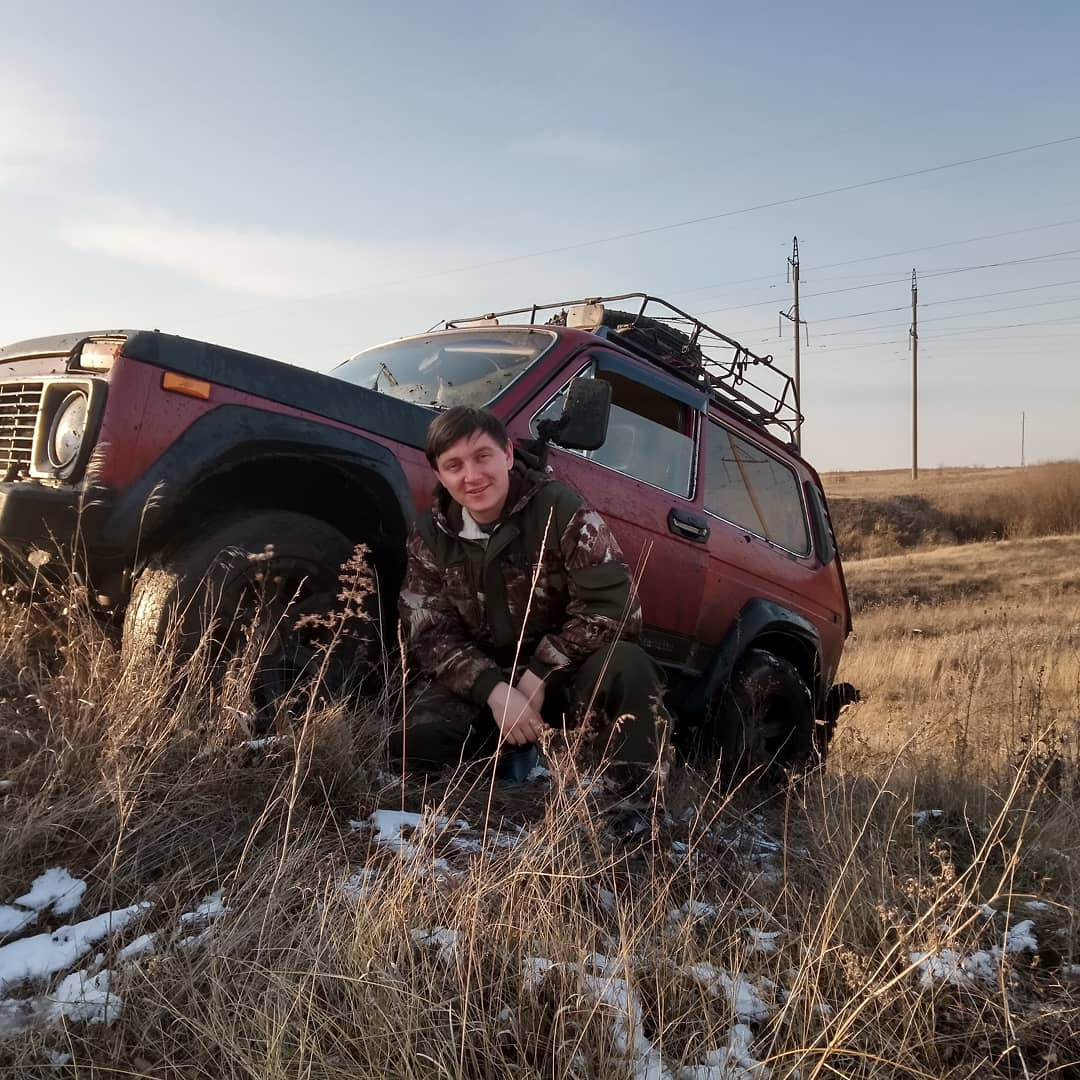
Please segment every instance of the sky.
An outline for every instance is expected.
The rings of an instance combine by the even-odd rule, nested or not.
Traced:
[[[802,354],[803,452],[821,470],[911,465],[910,276],[919,273],[919,465],[1018,465],[1022,412],[1026,416],[1026,461],[1080,458],[1080,9],[1075,3],[819,4],[631,3],[605,6],[402,3],[15,3],[0,1],[0,342],[97,327],[154,327],[325,370],[368,345],[425,330],[443,318],[579,297],[642,291],[661,296],[792,369],[791,326],[778,336],[778,312],[792,304],[785,264],[798,235],[803,316],[810,339]]]

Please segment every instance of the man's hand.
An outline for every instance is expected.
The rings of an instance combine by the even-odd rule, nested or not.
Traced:
[[[528,699],[533,711],[539,715],[542,710],[545,694],[545,685],[544,680],[527,668],[519,678],[515,688]]]
[[[505,682],[500,682],[489,695],[487,701],[504,739],[512,745],[519,746],[537,742],[546,727],[538,712],[533,708],[529,698],[518,689]]]

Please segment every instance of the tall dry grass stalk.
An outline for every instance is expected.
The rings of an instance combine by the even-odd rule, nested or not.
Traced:
[[[114,951],[134,930],[104,950],[125,1008],[110,1026],[70,1024],[0,1041],[0,1065],[15,1076],[266,1077],[755,1077],[1065,1077],[1080,1061],[1078,882],[1077,633],[1047,621],[1041,592],[1027,607],[1010,597],[1010,624],[953,639],[949,630],[977,617],[958,600],[918,606],[886,596],[865,616],[847,663],[868,699],[843,721],[832,766],[765,803],[749,790],[722,797],[707,770],[678,769],[655,837],[625,847],[608,835],[571,753],[553,753],[550,781],[495,789],[477,766],[425,786],[384,773],[381,743],[400,704],[391,690],[363,709],[340,700],[311,700],[277,741],[252,746],[242,696],[218,689],[198,654],[176,671],[167,652],[125,668],[111,639],[78,607],[5,605],[0,616],[0,774],[13,783],[1,794],[0,885],[10,900],[47,866],[64,865],[90,883],[81,909],[89,914],[148,899],[155,904],[141,929],[162,932],[153,956],[121,966]],[[183,947],[175,930],[179,913],[220,887],[228,909],[198,948]],[[375,809],[424,811],[421,825],[386,836],[362,826]],[[1032,919],[1037,949],[995,954],[1022,920]],[[973,956],[990,965],[975,978],[957,965]],[[58,1072],[45,1050],[73,1055]]]

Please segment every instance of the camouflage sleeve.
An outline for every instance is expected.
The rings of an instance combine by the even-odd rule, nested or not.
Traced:
[[[484,705],[490,692],[505,677],[498,665],[479,648],[450,598],[443,576],[428,545],[414,527],[408,540],[406,576],[399,598],[399,609],[409,650],[414,660],[424,673],[437,679],[455,693]]]
[[[597,650],[622,638],[634,638],[640,634],[642,623],[641,609],[628,567],[618,544],[601,514],[579,503],[562,532],[560,544],[567,575],[570,599],[564,624],[543,637],[535,649],[528,668],[543,678],[557,670],[576,668]]]

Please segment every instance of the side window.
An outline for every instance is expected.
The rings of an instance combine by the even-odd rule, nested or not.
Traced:
[[[593,364],[577,377],[601,378],[612,384],[612,404],[607,437],[600,449],[582,454],[588,459],[684,498],[691,494],[695,445],[695,414],[691,407],[657,390],[618,372],[596,371]],[[537,423],[543,419],[556,419],[561,415],[566,392],[566,387],[532,419],[532,429],[535,435]]]
[[[709,422],[706,451],[705,508],[712,513],[763,537],[788,551],[802,555],[810,553],[809,536],[797,477],[791,469],[769,453],[717,423]]]

